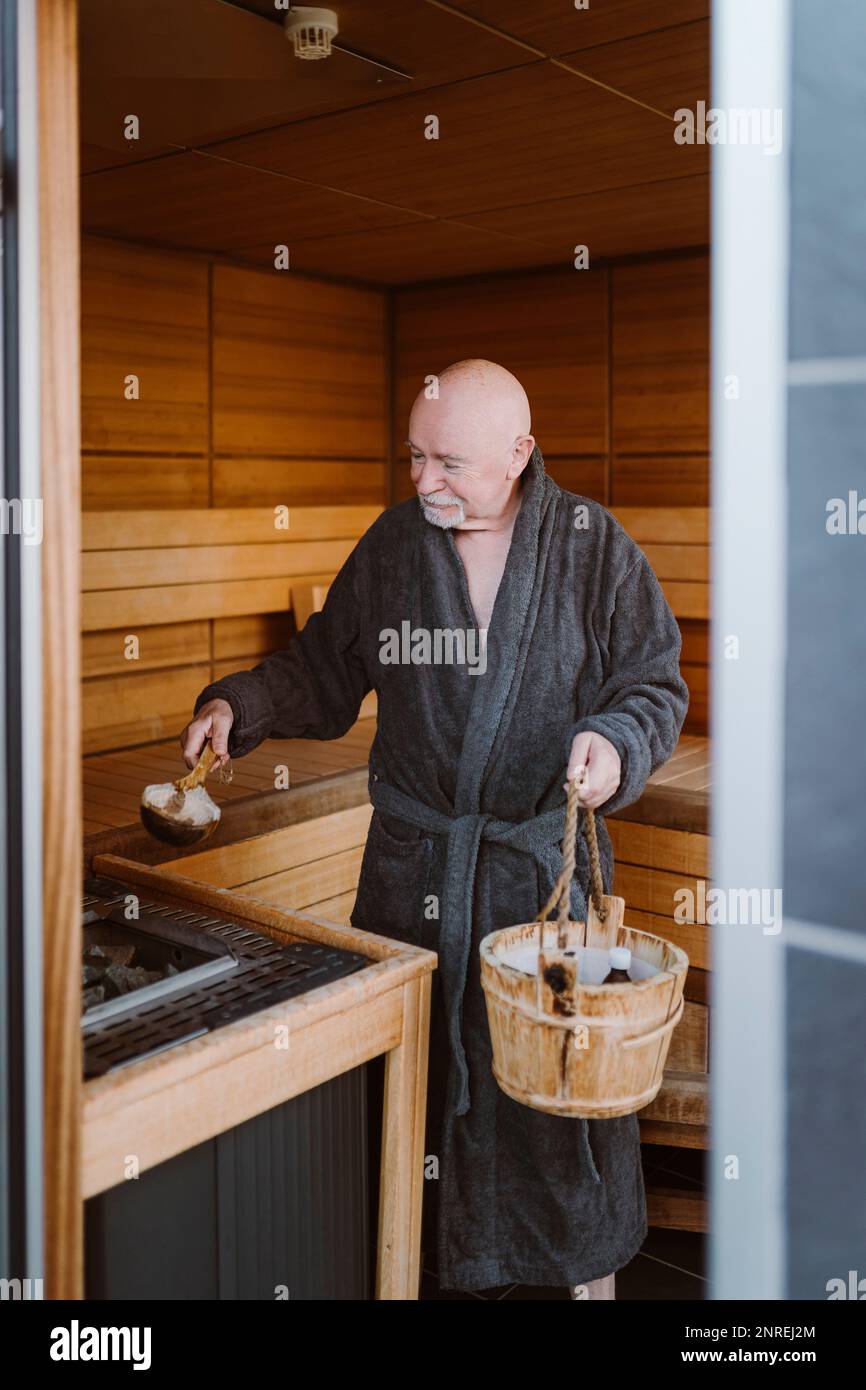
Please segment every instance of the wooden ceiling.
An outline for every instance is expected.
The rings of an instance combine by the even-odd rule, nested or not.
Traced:
[[[384,285],[539,266],[571,265],[575,244],[587,244],[591,260],[709,243],[709,147],[675,143],[673,112],[710,98],[710,0],[679,0],[675,6],[641,0],[593,0],[585,11],[564,0],[331,0],[341,22],[338,41],[370,61],[340,50],[318,62],[300,62],[281,32],[272,0],[80,0],[82,222],[84,231],[158,246],[211,253],[271,269],[275,245],[287,244],[295,271]],[[439,119],[439,140],[424,139],[424,123],[431,114]],[[123,121],[138,116],[140,139],[126,141]]]

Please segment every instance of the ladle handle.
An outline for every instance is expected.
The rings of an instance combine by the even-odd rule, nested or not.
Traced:
[[[216,755],[209,740],[205,744],[197,764],[189,773],[175,782],[175,786],[178,791],[187,791],[203,783],[215,760]]]

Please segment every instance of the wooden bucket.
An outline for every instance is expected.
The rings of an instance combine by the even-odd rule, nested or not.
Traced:
[[[510,1097],[535,1109],[564,1116],[600,1119],[630,1114],[651,1103],[660,1088],[672,1033],[684,1013],[683,992],[689,962],[685,952],[658,936],[623,925],[624,899],[603,894],[593,809],[583,807],[583,821],[590,853],[592,890],[585,923],[568,920],[570,884],[574,873],[579,783],[576,777],[569,785],[562,874],[536,922],[496,930],[481,941],[481,982],[485,993],[496,1081]],[[607,948],[628,946],[636,973],[644,963],[656,972],[637,982],[605,985],[580,982],[580,964],[587,975],[590,956],[581,958],[582,948]],[[523,947],[524,970],[504,959]],[[559,902],[557,921],[546,921],[547,914]]]

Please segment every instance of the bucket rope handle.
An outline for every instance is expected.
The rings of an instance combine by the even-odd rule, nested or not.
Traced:
[[[549,912],[558,905],[559,942],[565,944],[570,908],[570,886],[576,863],[576,843],[579,802],[578,798],[585,785],[586,770],[584,766],[580,777],[574,776],[569,780],[562,852],[563,856],[562,870],[551,894],[539,915],[539,942],[543,945],[543,925]],[[582,821],[588,847],[591,873],[591,897],[598,918],[603,922],[607,917],[594,811],[591,807],[583,807]]]

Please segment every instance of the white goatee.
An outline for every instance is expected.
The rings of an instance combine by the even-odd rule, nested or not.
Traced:
[[[426,520],[432,524],[441,528],[446,529],[461,525],[465,519],[465,509],[463,503],[460,499],[454,499],[443,493],[438,493],[427,495],[419,495],[419,503]]]

